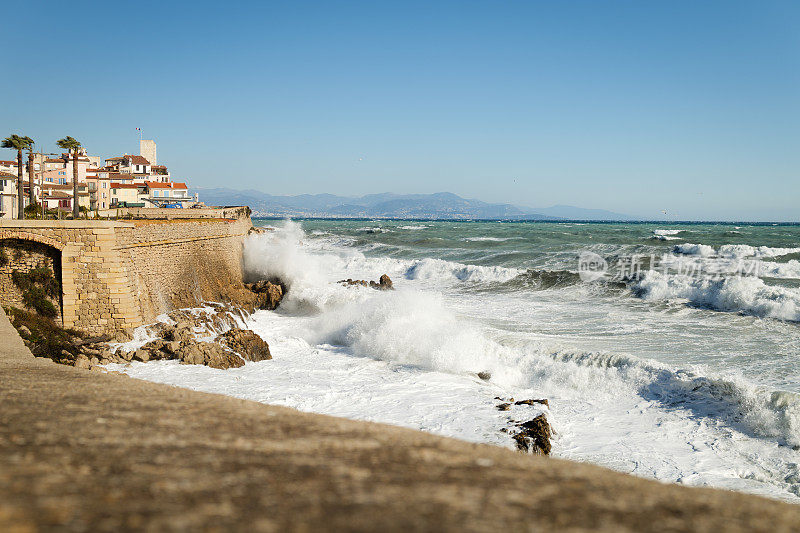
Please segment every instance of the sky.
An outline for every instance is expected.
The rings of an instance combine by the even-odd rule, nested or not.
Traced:
[[[33,0],[24,6],[4,6],[2,41],[5,67],[0,90],[0,135],[21,134],[34,138],[45,151],[55,151],[55,141],[68,134],[79,139],[91,154],[107,156],[138,152],[138,127],[158,144],[158,163],[167,164],[175,180],[187,180],[191,186],[255,189],[275,194],[328,193],[340,194],[453,192],[465,197],[539,208],[557,204],[606,209],[641,217],[716,220],[800,220],[800,1],[584,1],[222,2],[72,2],[68,4]],[[12,159],[11,150],[0,150],[0,158]]]

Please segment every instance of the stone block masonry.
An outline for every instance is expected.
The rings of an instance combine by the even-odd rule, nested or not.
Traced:
[[[30,252],[24,262],[15,263],[17,269],[29,269],[48,258],[61,280],[60,318],[65,327],[75,327],[93,334],[106,333],[123,336],[139,325],[153,321],[157,315],[179,307],[192,306],[203,300],[231,302],[246,306],[252,305],[254,296],[243,287],[241,261],[243,241],[252,225],[247,208],[218,212],[231,218],[138,219],[127,221],[0,221],[0,246],[24,246]],[[19,306],[21,300],[10,284],[11,266],[0,267],[0,303]]]

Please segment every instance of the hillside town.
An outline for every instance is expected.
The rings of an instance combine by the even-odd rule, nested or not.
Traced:
[[[17,151],[17,160],[0,160],[0,218],[96,218],[116,216],[121,208],[186,208],[201,206],[196,195],[190,196],[186,182],[173,181],[167,166],[158,164],[156,141],[140,139],[139,154],[125,154],[105,158],[88,154],[87,150],[69,136],[57,142],[61,148],[68,147],[61,153],[45,153],[35,151],[29,138],[13,135],[3,140],[3,146]]]

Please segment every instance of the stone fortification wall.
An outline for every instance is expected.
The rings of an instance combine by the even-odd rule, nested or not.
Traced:
[[[32,269],[48,258],[61,282],[60,320],[64,326],[82,329],[94,334],[106,333],[123,334],[163,313],[179,307],[192,306],[203,300],[232,302],[247,307],[252,305],[255,296],[243,287],[241,262],[243,241],[252,225],[247,208],[216,210],[216,218],[209,217],[210,213],[200,213],[201,217],[160,218],[154,212],[152,218],[126,221],[0,221],[0,245],[26,246],[30,255],[14,263],[17,269]],[[14,267],[7,266],[0,270],[0,304],[20,306],[20,297],[11,286],[10,274]]]

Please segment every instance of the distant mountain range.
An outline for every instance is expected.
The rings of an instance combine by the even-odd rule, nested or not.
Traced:
[[[545,208],[530,208],[507,204],[495,204],[464,198],[452,193],[418,194],[401,195],[390,193],[372,194],[359,197],[349,197],[326,194],[287,196],[277,196],[254,190],[236,190],[225,188],[198,188],[193,191],[198,193],[201,201],[208,205],[248,205],[253,211],[255,216],[344,218],[396,218],[451,219],[572,220],[633,220],[631,216],[598,209],[587,209],[561,205]]]

